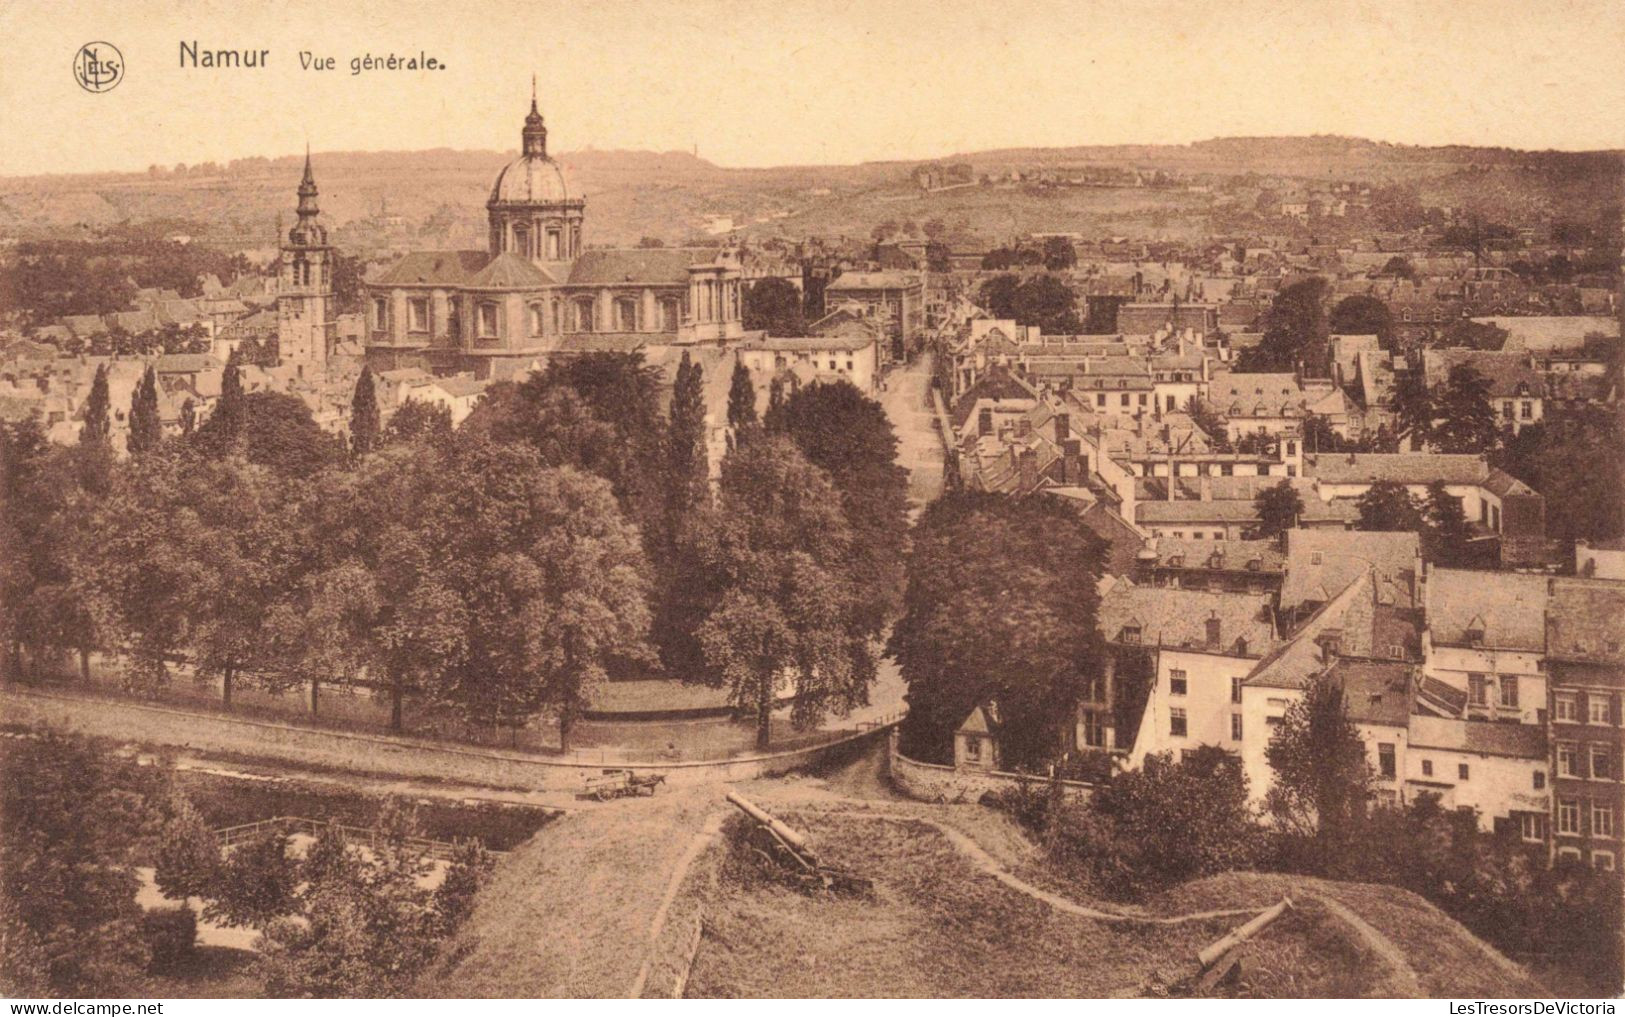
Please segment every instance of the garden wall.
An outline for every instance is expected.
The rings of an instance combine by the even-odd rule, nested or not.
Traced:
[[[984,771],[920,762],[904,756],[898,751],[895,730],[889,738],[889,773],[894,786],[903,793],[917,800],[938,803],[975,802],[988,792],[995,792],[1025,784],[1048,784],[1045,778],[998,771]],[[1070,798],[1086,799],[1093,789],[1093,785],[1076,781],[1062,780],[1063,793]]]
[[[879,726],[809,747],[702,762],[617,763],[612,756],[590,763],[475,747],[464,748],[408,738],[336,731],[31,689],[10,685],[0,688],[0,721],[31,726],[48,724],[106,738],[188,748],[200,752],[227,753],[370,774],[434,779],[504,788],[580,791],[587,777],[608,765],[641,773],[662,773],[669,784],[686,785],[732,782],[785,773],[808,765],[832,750],[883,736],[890,726]]]

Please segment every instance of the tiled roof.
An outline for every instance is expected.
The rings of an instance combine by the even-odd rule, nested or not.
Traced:
[[[494,258],[483,268],[471,276],[463,285],[475,288],[506,289],[519,289],[536,288],[554,285],[556,281],[551,275],[524,258],[511,252],[504,252]]]
[[[740,343],[740,348],[746,350],[785,352],[818,352],[832,350],[853,352],[865,349],[875,344],[873,338],[857,338],[834,336],[792,337],[764,337]]]
[[[223,370],[224,365],[210,354],[166,354],[157,358],[153,365],[156,374],[175,373],[199,373],[215,370]]]
[[[1546,731],[1542,725],[1466,720],[1414,715],[1409,726],[1409,742],[1412,750],[1431,749],[1478,755],[1537,760],[1547,759]]]
[[[1468,704],[1468,692],[1424,674],[1420,680],[1417,695],[1418,699],[1451,717],[1460,717]]]
[[[408,253],[392,266],[374,279],[368,280],[369,285],[386,286],[413,286],[420,285],[453,287],[463,285],[486,265],[490,258],[488,252],[475,250],[433,251]]]
[[[612,353],[631,353],[648,346],[651,335],[639,333],[576,333],[561,337],[556,347],[550,353],[561,354]]]
[[[1548,580],[1544,576],[1502,572],[1489,572],[1434,568],[1428,571],[1425,587],[1425,615],[1435,645],[1469,646],[1468,630],[1482,631],[1482,645],[1492,648],[1538,652],[1545,651],[1545,618],[1548,601]]]
[[[1276,540],[1195,540],[1158,537],[1148,549],[1155,553],[1157,566],[1191,569],[1215,569],[1255,571],[1266,574],[1279,574],[1284,570],[1285,559]],[[1248,566],[1256,561],[1258,566],[1255,570]]]
[[[1280,644],[1256,666],[1246,679],[1247,685],[1295,689],[1304,688],[1313,676],[1322,672],[1329,662],[1318,638],[1334,629],[1340,636],[1340,652],[1353,656],[1371,656],[1372,619],[1375,611],[1374,588],[1368,575],[1362,575],[1320,608],[1284,642]]]
[[[1304,456],[1304,473],[1327,484],[1367,484],[1386,481],[1404,485],[1417,485],[1440,481],[1449,484],[1480,484],[1488,477],[1489,469],[1483,457],[1475,454],[1411,453],[1324,453]]]
[[[1559,578],[1552,581],[1546,626],[1547,657],[1562,661],[1625,665],[1625,584],[1606,580],[1568,579]]]
[[[1220,619],[1220,652],[1256,656],[1267,650],[1274,638],[1269,596],[1136,586],[1127,580],[1118,580],[1102,597],[1098,613],[1099,627],[1104,639],[1122,641],[1124,630],[1139,627],[1139,645],[1197,649],[1207,649],[1207,623],[1210,618]],[[1245,640],[1244,652],[1236,640]]]
[[[438,379],[434,385],[454,398],[459,398],[480,395],[486,388],[488,383],[469,376],[454,376],[454,377]]]
[[[899,271],[883,271],[879,272],[845,272],[829,284],[826,291],[889,289],[904,288],[921,285],[921,278],[917,274]]]
[[[1620,322],[1616,318],[1608,316],[1490,316],[1474,318],[1476,322],[1492,324],[1508,331],[1509,336],[1503,348],[1507,350],[1541,351],[1583,347],[1586,334],[1595,333],[1616,337],[1620,335]]]
[[[1416,533],[1314,529],[1292,529],[1287,532],[1286,573],[1280,600],[1282,610],[1294,610],[1303,603],[1324,603],[1369,569],[1375,569],[1379,601],[1408,608],[1412,603],[1420,537]]]
[[[1339,682],[1342,688],[1349,718],[1355,722],[1392,727],[1406,727],[1412,712],[1415,696],[1412,678],[1415,666],[1407,662],[1338,658],[1325,673],[1330,678]]]
[[[690,265],[711,262],[716,253],[709,250],[677,248],[638,248],[634,249],[596,249],[583,252],[571,268],[567,282],[571,286],[591,285],[598,286],[625,284],[656,286],[687,286]]]
[[[1423,350],[1424,377],[1429,387],[1445,383],[1454,369],[1462,365],[1468,366],[1489,384],[1488,394],[1491,398],[1542,397],[1546,394],[1544,376],[1532,366],[1527,353],[1450,349]]]

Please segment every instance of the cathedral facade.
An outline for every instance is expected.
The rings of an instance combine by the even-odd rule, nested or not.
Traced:
[[[534,99],[522,130],[521,154],[497,175],[487,206],[489,229],[487,250],[413,252],[367,283],[366,359],[375,371],[417,366],[441,375],[470,372],[479,380],[505,376],[510,367],[527,365],[541,355],[584,348],[615,348],[617,336],[626,345],[690,345],[744,338],[741,266],[734,251],[684,248],[592,249],[584,247],[585,199],[573,192],[563,168],[547,154],[547,129]]]

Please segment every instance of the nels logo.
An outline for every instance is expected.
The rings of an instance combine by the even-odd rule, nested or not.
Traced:
[[[124,62],[121,52],[110,43],[97,41],[85,44],[76,53],[73,64],[75,79],[82,88],[93,93],[99,93],[111,90],[122,80],[124,73]]]

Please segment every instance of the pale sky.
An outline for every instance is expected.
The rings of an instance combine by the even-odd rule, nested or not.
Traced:
[[[1625,147],[1625,3],[1620,0],[1213,0],[1201,3],[1148,0],[858,0],[603,2],[599,0],[372,2],[290,0],[260,5],[214,0],[126,2],[0,0],[0,175],[118,170],[300,152],[308,140],[314,150],[514,149],[535,73],[553,149],[693,149],[719,165],[742,166],[922,159],[996,147],[1188,142],[1241,134],[1342,134],[1403,143],[1585,149]],[[72,77],[74,53],[91,40],[110,42],[123,52],[126,77],[108,93],[86,93]],[[270,49],[268,69],[180,69],[181,40],[206,48]],[[446,70],[349,73],[352,56],[389,53],[434,55]],[[338,58],[335,71],[301,71],[300,50]]]

